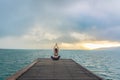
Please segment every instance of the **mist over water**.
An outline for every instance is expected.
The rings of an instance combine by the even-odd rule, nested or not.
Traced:
[[[116,50],[93,50],[89,51],[79,50],[60,50],[59,55],[60,53],[61,58],[66,59],[72,59],[78,63],[85,67],[97,75],[100,75],[98,76],[102,77],[107,80],[107,79],[112,80],[120,80],[120,50],[118,49]],[[34,60],[38,58],[50,58],[51,55],[53,55],[53,51],[51,50],[19,50],[1,49],[0,52],[0,80],[4,80],[9,76],[13,74],[17,71],[21,69],[29,64]]]

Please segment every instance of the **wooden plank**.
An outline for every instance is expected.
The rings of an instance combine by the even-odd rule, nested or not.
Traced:
[[[65,79],[70,80],[103,80],[103,79],[94,74],[80,65],[76,63],[76,62],[71,59],[61,59],[57,61],[53,61],[52,59],[36,59],[38,60],[34,61],[30,67],[28,66],[26,70],[26,68],[17,73],[18,74],[20,75],[12,75],[14,76],[7,79],[10,80],[57,80],[55,79],[60,80],[67,80]]]
[[[9,80],[16,80],[16,79],[27,71],[40,60],[38,59],[37,59],[34,61],[29,65],[21,70],[18,71],[14,74],[8,78],[6,79]]]

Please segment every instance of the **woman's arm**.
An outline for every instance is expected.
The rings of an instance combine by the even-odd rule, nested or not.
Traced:
[[[56,44],[58,43],[56,43],[53,49],[57,48],[58,49],[59,49],[58,45]]]
[[[55,46],[58,50],[59,49],[58,44],[57,46],[57,42]]]

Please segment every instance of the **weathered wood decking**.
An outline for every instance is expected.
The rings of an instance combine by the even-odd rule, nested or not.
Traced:
[[[61,59],[57,61],[54,61],[50,59],[38,59],[35,61],[27,67],[22,70],[19,71],[15,74],[7,79],[8,80],[103,80],[103,79],[95,75],[94,74],[83,67],[75,62],[71,59]]]

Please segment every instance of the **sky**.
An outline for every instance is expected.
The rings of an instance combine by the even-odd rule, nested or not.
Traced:
[[[120,47],[120,4],[119,6],[120,0],[0,0],[0,48],[11,49],[49,49],[53,48],[54,44],[57,43],[61,49],[74,49],[87,50],[91,50],[103,48]]]

